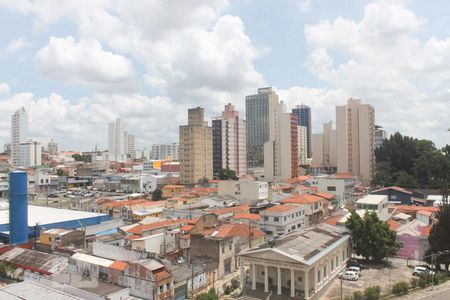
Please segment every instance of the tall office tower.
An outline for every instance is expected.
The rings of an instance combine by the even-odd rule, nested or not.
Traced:
[[[293,113],[286,113],[286,105],[281,101],[278,105],[276,112],[276,129],[275,138],[269,141],[264,144],[264,175],[266,180],[271,181],[277,181],[292,178],[298,176],[298,124],[297,115]]]
[[[307,127],[298,125],[298,130],[297,128],[298,134],[298,138],[297,136],[298,144],[298,160],[299,166],[306,166],[309,164],[307,156]]]
[[[213,118],[213,163],[214,171],[217,172],[221,169],[227,169],[234,170],[237,176],[246,175],[246,163],[247,165],[246,154],[245,121],[239,117],[239,112],[235,110],[235,107],[230,103],[225,106],[225,109],[220,117]]]
[[[32,140],[27,140],[29,141],[21,142],[19,145],[19,160],[17,166],[24,167],[31,167],[38,166],[42,164],[41,160],[42,156],[42,147],[40,143]]]
[[[377,148],[381,147],[381,146],[386,138],[386,131],[382,129],[382,126],[376,125],[375,126],[375,141],[374,139],[375,147]]]
[[[28,140],[28,115],[25,109],[23,107],[12,114],[11,121],[11,161],[14,166],[19,166],[20,154],[20,143],[24,142]]]
[[[178,161],[179,159],[179,144],[177,143],[166,144],[166,159],[170,159],[173,161]]]
[[[311,114],[311,109],[310,107],[303,104],[299,105],[298,105],[291,111],[296,114],[298,119],[298,125],[307,127],[307,157],[310,158],[312,157],[311,144],[312,127]]]
[[[58,144],[51,139],[52,140],[48,143],[47,150],[50,156],[51,155],[57,155],[58,153]]]
[[[368,104],[362,104],[360,100],[350,98],[345,106],[336,106],[336,130],[337,152],[337,171],[340,173],[349,173],[362,179],[364,184],[369,184],[372,179],[375,166],[374,146],[375,124],[375,115],[374,108]]]
[[[125,128],[123,122],[119,119],[117,119],[109,124],[109,133],[108,138],[109,159],[110,161],[123,162],[127,160],[126,150],[126,139]]]
[[[212,128],[207,126],[207,122],[204,121],[204,109],[199,107],[188,110],[188,125],[179,126],[179,134],[180,142],[179,147],[180,169],[180,179],[182,184],[194,184],[204,178],[209,179],[213,179],[212,146]]]
[[[177,143],[173,143],[169,144],[153,144],[151,149],[149,158],[153,160],[164,160],[168,159],[169,160],[178,161],[179,159],[179,144]]]
[[[247,167],[260,167],[264,166],[264,144],[270,140],[274,140],[276,127],[275,121],[276,117],[276,111],[278,103],[278,96],[270,86],[265,88],[258,88],[258,94],[246,96],[246,128],[247,150]]]
[[[135,136],[132,134],[127,133],[129,132],[125,132],[126,151],[126,154],[127,160],[134,160],[135,158]]]
[[[319,166],[329,168],[336,168],[337,163],[336,152],[336,130],[332,129],[332,121],[323,124],[323,133],[317,134],[312,134],[312,164],[315,166]]]

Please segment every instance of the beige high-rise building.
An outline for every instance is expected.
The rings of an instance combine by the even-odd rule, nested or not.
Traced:
[[[204,178],[209,179],[213,179],[213,163],[212,140],[212,128],[208,126],[204,118],[204,109],[199,107],[188,110],[188,125],[180,126],[179,131],[180,144],[179,147],[180,171],[180,179],[182,184],[193,184]]]
[[[368,104],[362,104],[360,100],[351,98],[347,101],[347,105],[336,107],[336,131],[337,153],[337,171],[340,173],[349,173],[362,179],[364,184],[369,184],[372,179],[375,166],[374,145],[375,123],[375,112],[373,107]]]
[[[329,168],[336,168],[337,164],[337,160],[336,137],[336,130],[332,130],[332,121],[323,124],[323,133],[317,134],[312,134],[312,164],[315,166],[319,166]]]
[[[298,131],[297,129],[298,137],[298,158],[299,156],[298,162],[299,166],[304,166],[308,165],[308,160],[307,153],[308,155],[307,148],[307,127],[305,126],[298,125]]]

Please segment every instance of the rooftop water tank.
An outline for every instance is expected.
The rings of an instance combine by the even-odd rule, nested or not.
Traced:
[[[27,173],[24,171],[11,171],[9,174],[9,218],[10,244],[15,245],[23,244],[28,242],[28,184]]]

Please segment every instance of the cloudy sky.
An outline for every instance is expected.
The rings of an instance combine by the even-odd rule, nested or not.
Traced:
[[[30,136],[46,144],[52,137],[65,149],[92,150],[96,144],[100,148],[107,147],[107,123],[118,117],[122,118],[129,132],[134,133],[139,147],[178,140],[178,126],[186,122],[188,107],[204,106],[209,116],[218,115],[226,103],[233,102],[244,116],[245,95],[254,93],[258,87],[273,86],[290,107],[302,103],[312,106],[313,132],[320,132],[322,123],[334,119],[335,105],[344,104],[349,97],[360,98],[376,107],[376,124],[382,125],[390,134],[397,131],[420,138],[432,139],[439,146],[450,142],[450,134],[445,131],[450,125],[450,21],[448,14],[450,3],[444,0],[417,1],[311,0],[177,0],[32,0],[0,0],[0,146],[10,140],[10,114],[22,106],[30,112]]]

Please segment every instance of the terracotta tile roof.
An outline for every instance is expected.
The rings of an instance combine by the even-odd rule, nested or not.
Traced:
[[[156,281],[159,281],[172,276],[170,273],[163,269],[164,270],[158,270],[153,272]]]
[[[326,199],[329,200],[334,199],[335,197],[335,195],[330,193],[324,192],[317,192],[316,195]]]
[[[421,235],[424,236],[429,236],[430,234],[430,232],[432,227],[431,225],[429,226],[422,227],[421,231]]]
[[[439,211],[439,208],[437,207],[425,206],[417,206],[399,205],[389,205],[389,208],[392,208],[397,209],[398,212],[406,212],[404,213],[413,212],[424,211],[435,212]]]
[[[401,224],[398,222],[392,219],[388,219],[390,220],[387,220],[387,224],[388,224],[391,230],[395,231],[399,228]]]
[[[248,213],[238,213],[234,215],[233,219],[248,219],[254,221],[259,221],[260,219],[260,215],[256,214]]]
[[[195,187],[197,188],[192,188],[192,192],[195,193],[200,193],[211,194],[216,193],[218,192],[218,188],[213,188],[199,187]]]
[[[348,173],[336,173],[335,176],[335,178],[339,178],[343,179],[347,178],[348,179],[354,178],[356,177]]]
[[[250,233],[252,236],[252,238],[259,238],[265,235],[264,234],[261,230],[257,229],[259,228],[251,227],[249,231],[249,226],[246,224],[224,224],[220,226],[209,236],[213,236],[218,238],[239,237],[248,239]]]
[[[138,235],[131,235],[126,237],[129,241],[130,240],[136,239],[142,237]]]
[[[317,202],[323,200],[323,197],[315,195],[308,194],[304,193],[306,194],[302,194],[294,195],[293,197],[281,200],[280,203],[285,203],[304,204],[312,204]]]
[[[372,192],[372,193],[379,192],[387,190],[395,190],[399,192],[405,193],[411,195],[412,193],[412,192],[403,188],[395,186],[392,186],[383,188],[373,191]]]
[[[162,189],[171,189],[184,188],[184,186],[182,185],[165,185],[167,186],[163,186]]]
[[[322,222],[323,223],[330,224],[328,225],[336,226],[338,221],[344,217],[340,215],[336,215],[338,216],[333,216],[329,217]]]
[[[292,205],[275,205],[277,206],[273,206],[264,210],[266,212],[285,212],[296,209],[300,206]]]
[[[195,226],[191,225],[185,225],[181,227],[182,232],[183,231],[187,231],[188,232]]]
[[[128,232],[134,234],[139,235],[146,231],[148,231],[159,228],[167,227],[171,225],[187,223],[189,221],[185,219],[179,219],[177,220],[165,220],[147,224],[142,224],[129,229]]]
[[[124,270],[125,270],[128,265],[128,264],[119,260],[117,260],[109,266],[110,268],[123,271]]]
[[[220,214],[233,213],[248,213],[250,209],[250,207],[246,205],[240,205],[231,207],[216,209],[217,210],[212,210],[211,213],[214,213],[220,215]]]
[[[130,199],[132,200],[118,201],[110,201],[107,205],[107,206],[112,207],[134,206],[135,205],[156,206],[164,206],[166,205],[166,201],[150,201],[146,199]]]
[[[416,214],[426,215],[424,216],[431,217],[433,214],[433,212],[429,211],[421,210],[416,212],[418,213]]]

